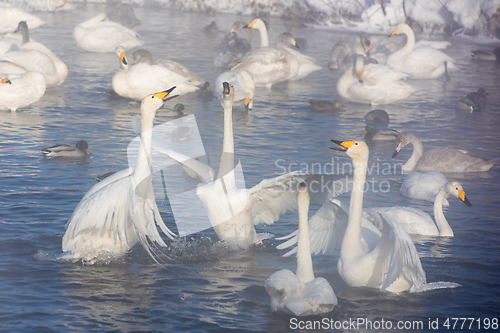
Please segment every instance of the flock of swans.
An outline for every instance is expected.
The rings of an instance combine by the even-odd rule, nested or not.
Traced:
[[[336,141],[333,149],[345,153],[353,160],[354,176],[349,206],[335,199],[341,188],[347,190],[343,175],[331,176],[338,182],[322,198],[324,205],[309,219],[309,185],[317,176],[293,172],[271,179],[266,179],[250,189],[238,187],[234,160],[233,103],[243,102],[246,109],[252,109],[257,87],[269,88],[281,82],[299,80],[322,68],[315,61],[292,47],[298,43],[290,33],[281,33],[271,48],[265,23],[259,18],[250,23],[236,22],[221,46],[214,65],[227,70],[216,78],[213,92],[220,100],[224,114],[223,148],[218,172],[201,162],[161,147],[157,150],[191,170],[202,181],[196,192],[219,239],[233,248],[245,249],[270,235],[256,233],[255,224],[276,222],[283,212],[298,209],[299,229],[284,238],[278,249],[293,247],[286,255],[297,254],[296,274],[285,268],[271,275],[264,284],[271,298],[271,308],[302,315],[330,312],[338,302],[334,291],[326,279],[314,276],[311,254],[339,252],[338,271],[342,279],[351,287],[370,287],[396,293],[405,291],[418,292],[439,288],[455,288],[458,284],[450,282],[427,282],[416,248],[409,234],[453,237],[453,231],[443,214],[443,205],[448,205],[447,196],[455,197],[470,206],[462,185],[456,181],[448,181],[440,172],[477,172],[489,170],[496,161],[475,157],[461,150],[441,148],[424,151],[421,141],[413,134],[385,128],[376,128],[374,124],[388,124],[388,114],[376,109],[366,116],[365,141],[391,141],[395,143],[394,157],[408,144],[413,145],[413,153],[402,169],[409,173],[400,189],[402,195],[434,202],[434,219],[425,212],[409,207],[362,207],[369,152],[367,144],[360,140]],[[157,60],[145,49],[136,50],[128,61],[126,51],[144,44],[135,30],[110,20],[105,12],[76,25],[72,34],[78,47],[89,52],[114,52],[119,60],[119,68],[111,81],[114,92],[123,97],[140,101],[141,119],[140,145],[136,166],[110,175],[89,189],[73,212],[62,240],[63,258],[92,261],[103,253],[120,257],[140,242],[156,261],[166,243],[158,229],[171,239],[178,237],[163,222],[153,191],[151,165],[153,122],[157,110],[167,101],[177,96],[200,91],[212,94],[209,84],[181,64],[168,60]],[[343,40],[333,48],[328,64],[330,70],[344,70],[336,85],[338,95],[344,100],[375,105],[392,103],[405,99],[416,91],[406,78],[435,79],[458,70],[453,59],[441,51],[446,45],[429,42],[415,43],[415,37],[409,25],[399,24],[390,35],[405,34],[407,39],[404,47],[386,54],[365,35],[360,35],[353,45]],[[30,39],[28,26],[33,29],[40,23],[26,20],[16,23],[18,34],[10,34],[0,41],[0,108],[15,111],[38,101],[48,88],[63,84],[68,74],[68,66],[42,44]],[[92,153],[84,140],[74,145],[59,145],[43,149],[44,156],[84,157]],[[470,111],[484,106],[486,92],[482,89],[457,101],[458,106]],[[310,101],[311,108],[320,112],[340,111],[345,107],[339,99],[333,102]],[[256,30],[260,33],[261,47],[251,50],[251,41],[238,36],[237,31],[242,29]],[[185,111],[183,105],[177,104],[175,112]],[[137,22],[129,18],[130,25],[136,26]]]

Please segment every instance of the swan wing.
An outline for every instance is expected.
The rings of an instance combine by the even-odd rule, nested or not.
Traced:
[[[199,77],[193,73],[187,68],[183,65],[177,62],[171,60],[161,59],[162,60],[158,60],[158,64],[161,65],[171,71],[187,79],[191,83],[196,86],[200,86],[204,83],[203,79]]]
[[[424,152],[423,156],[419,160],[414,169],[416,171],[422,171],[437,170],[443,172],[481,172],[489,170],[498,159],[486,160],[473,156],[462,150],[456,149],[432,149]]]
[[[415,286],[419,286],[426,283],[425,273],[421,265],[420,259],[414,244],[407,232],[387,213],[381,212],[380,215],[382,219],[383,225],[382,235],[380,241],[377,252],[379,257],[387,257],[386,261],[389,260],[388,270],[382,285],[382,289],[386,289],[400,277],[403,276]]]
[[[271,224],[275,221],[279,219],[280,214],[297,208],[296,200],[299,187],[302,182],[308,183],[311,201],[316,202],[322,202],[327,198],[335,197],[348,190],[349,181],[347,177],[342,175],[333,175],[303,174],[299,171],[296,171],[270,179],[265,179],[247,191],[250,210],[254,225],[261,223]]]

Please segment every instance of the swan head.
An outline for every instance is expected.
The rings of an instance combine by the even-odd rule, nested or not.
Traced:
[[[411,134],[406,132],[401,132],[396,138],[396,144],[394,153],[392,154],[392,158],[395,158],[400,151],[407,145],[411,142],[411,137],[410,139]]]
[[[232,101],[234,97],[234,90],[232,85],[227,82],[223,82],[223,89],[222,94],[223,100],[224,102],[228,101]]]
[[[298,48],[297,44],[292,34],[287,32],[283,33],[278,37],[278,41],[280,39],[283,43],[287,43]]]
[[[152,112],[156,112],[156,110],[160,108],[163,104],[165,102],[178,96],[179,95],[170,96],[171,92],[176,88],[175,86],[165,91],[159,92],[146,96],[141,102],[141,109],[142,111],[147,113]]]
[[[356,43],[359,43],[366,54],[369,55],[369,49],[371,44],[371,40],[370,36],[365,33],[363,33],[356,37]]]
[[[396,27],[388,37],[395,36],[393,35],[400,34],[406,34],[411,32],[414,35],[413,31],[410,26],[404,23],[400,23],[402,24],[398,24]]]
[[[115,53],[120,60],[120,62],[121,66],[125,68],[128,66],[128,62],[127,62],[125,54],[125,49],[121,46],[117,46],[115,50]]]
[[[257,18],[252,21],[252,22],[245,26],[243,27],[245,28],[262,29],[262,28],[267,29],[265,24],[264,21],[259,18]]]
[[[302,182],[301,182],[299,186],[299,190],[297,198],[298,206],[300,211],[307,211],[309,207],[310,202],[310,198],[307,187],[306,183]]]
[[[345,153],[354,160],[367,159],[369,151],[368,147],[364,141],[354,140],[348,141],[344,141],[330,140],[339,146],[337,147],[331,147],[330,149],[347,152]]]
[[[445,191],[450,194],[458,198],[468,207],[469,207],[473,205],[471,204],[466,196],[462,186],[459,182],[455,181],[451,181],[444,185],[444,187]]]

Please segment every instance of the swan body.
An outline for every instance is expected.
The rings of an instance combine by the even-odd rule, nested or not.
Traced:
[[[252,48],[251,44],[252,36],[252,32],[250,29],[246,29],[248,32],[247,38],[240,38],[236,32],[247,26],[244,22],[240,21],[236,21],[231,28],[229,32],[225,37],[219,48],[219,51],[217,55],[214,60],[215,66],[219,68],[229,68],[233,67],[238,64],[241,60]]]
[[[105,13],[100,13],[94,17],[76,26],[73,31],[73,36],[76,41],[78,46],[84,50],[90,52],[98,52],[102,53],[109,52],[114,52],[116,47],[121,46],[126,49],[130,49],[141,45],[144,43],[138,39],[138,34],[134,31],[123,26],[118,23],[111,21],[109,21]]]
[[[84,140],[80,140],[74,146],[65,144],[57,145],[51,147],[45,148],[41,150],[42,154],[47,157],[77,157],[84,158],[88,156],[88,154],[93,154],[89,148],[88,143]]]
[[[319,277],[315,278],[313,268],[310,248],[309,244],[308,221],[309,196],[305,184],[299,190],[298,198],[299,228],[297,258],[297,269],[296,274],[287,269],[280,270],[271,275],[265,282],[264,286],[271,298],[271,307],[273,311],[279,310],[291,313],[297,315],[309,315],[330,312],[338,302],[333,289],[326,279]]]
[[[289,52],[296,57],[299,63],[299,69],[297,74],[289,80],[294,81],[299,80],[307,76],[311,73],[317,71],[321,69],[321,67],[315,63],[315,59],[311,57],[307,56],[303,54],[297,50],[289,47],[285,47],[287,50]]]
[[[8,33],[1,37],[0,38],[0,55],[2,55],[6,53],[7,52],[12,51],[19,50],[22,44],[22,38],[20,38],[16,35],[11,33]]]
[[[300,65],[298,59],[291,53],[282,46],[284,42],[294,45],[295,41],[292,35],[288,33],[284,33],[277,38],[276,43],[277,49],[267,47],[263,47],[253,50],[246,55],[238,65],[235,66],[230,70],[235,72],[241,69],[244,69],[253,74],[254,80],[255,87],[264,87],[269,88],[274,84],[292,79],[298,74]]]
[[[432,79],[439,78],[447,72],[454,72],[460,70],[454,63],[454,59],[440,51],[432,47],[426,46],[415,47],[415,36],[412,29],[407,24],[399,24],[393,31],[391,35],[398,34],[405,34],[408,38],[405,46],[399,50],[391,54],[387,59],[387,64],[394,68],[409,74],[415,79]]]
[[[38,71],[45,75],[48,87],[58,86],[64,82],[68,74],[68,66],[61,60],[50,50],[42,44],[30,40],[28,28],[26,22],[23,21],[18,23],[18,30],[22,32],[22,43],[21,48],[17,51],[11,51],[4,54],[0,59],[3,62],[7,62],[6,66],[0,66],[0,71],[5,72],[11,67],[18,67],[18,70],[14,69],[10,72],[18,73],[24,71]]]
[[[352,158],[354,166],[354,181],[351,198],[348,222],[341,246],[338,264],[338,273],[349,286],[358,287],[366,286],[396,293],[404,291],[417,292],[436,288],[457,287],[457,284],[440,282],[436,284],[427,284],[425,274],[423,270],[415,247],[411,239],[404,229],[386,213],[380,213],[383,226],[379,242],[373,250],[366,252],[360,245],[361,218],[363,211],[363,195],[369,151],[367,145],[361,141],[334,141],[339,147],[334,149],[344,151]]]
[[[377,129],[373,124],[369,124],[367,126],[366,124],[364,131],[360,134],[365,136],[364,137],[365,141],[394,141],[399,134],[399,132],[395,130],[391,129]]]
[[[177,62],[165,59],[161,59],[155,62],[152,54],[148,51],[144,49],[141,49],[134,52],[132,56],[134,66],[144,57],[148,65],[158,65],[162,66],[171,71],[183,77],[194,86],[201,87],[205,83],[204,80],[196,75],[187,68],[181,64]]]
[[[33,15],[28,13],[24,11],[19,10],[8,3],[4,3],[1,11],[0,12],[0,33],[4,33],[13,32],[17,27],[19,22],[25,21],[30,29],[35,29],[46,23],[46,22]],[[4,6],[13,7],[9,9]]]
[[[488,171],[498,159],[487,160],[469,155],[465,150],[443,148],[441,149],[432,149],[424,152],[422,142],[414,135],[408,132],[402,132],[397,136],[395,150],[392,156],[394,158],[407,144],[412,144],[413,148],[413,152],[411,156],[403,166],[403,171],[419,171],[423,172],[433,170],[444,172],[483,172]]]
[[[47,83],[44,75],[38,72],[30,72],[32,71],[20,74],[10,74],[4,75],[0,74],[0,101],[0,110],[10,110],[14,113],[18,108],[23,108],[36,102],[39,101],[44,94],[46,89]]]
[[[67,226],[62,242],[63,258],[75,260],[80,259],[91,262],[96,259],[102,254],[117,256],[123,255],[139,241],[144,246],[150,255],[154,258],[152,242],[164,246],[165,244],[157,230],[157,224],[168,237],[173,238],[174,234],[165,225],[159,213],[154,194],[151,176],[151,153],[152,129],[156,110],[161,107],[175,87],[169,90],[149,95],[141,101],[141,130],[140,145],[136,167],[133,171],[129,168],[111,175],[95,185],[86,193],[74,211]]]
[[[400,188],[400,194],[406,197],[428,201],[433,202],[440,190],[448,181],[442,173],[438,171],[431,170],[423,173],[415,171],[408,173]],[[443,202],[443,206],[449,206],[448,200],[444,197]]]
[[[364,67],[364,61],[362,56],[357,56],[354,66],[345,72],[338,80],[336,88],[340,97],[351,102],[376,105],[381,104],[390,104],[405,99],[416,91],[411,85],[400,80],[406,78],[407,74],[383,65],[369,64]],[[355,72],[357,77],[353,76]]]
[[[141,100],[146,96],[155,91],[159,91],[164,90],[174,85],[176,86],[176,94],[183,95],[200,89],[191,83],[186,77],[173,72],[161,65],[151,65],[144,62],[140,62],[132,66],[129,65],[125,55],[125,49],[119,45],[114,52],[120,60],[120,70],[112,77],[112,86],[114,91],[120,96],[137,100]]]
[[[430,236],[439,236],[454,237],[453,231],[445,217],[443,211],[443,201],[446,195],[448,194],[458,198],[469,208],[471,205],[465,194],[462,185],[456,181],[451,181],[442,186],[435,198],[434,203],[434,215],[435,221],[426,213],[419,209],[408,207],[387,207],[366,209],[365,211],[374,217],[376,225],[380,225],[380,217],[379,213],[383,212],[389,215],[403,227],[408,234],[414,234]]]
[[[222,91],[223,87],[223,82],[227,82],[233,87],[234,93],[234,98],[233,102],[244,101],[245,108],[248,110],[253,108],[253,103],[255,87],[253,80],[253,75],[246,70],[242,69],[235,72],[230,71],[220,74],[216,79],[215,84],[216,90],[216,94],[222,102],[221,97],[222,99],[223,93]]]

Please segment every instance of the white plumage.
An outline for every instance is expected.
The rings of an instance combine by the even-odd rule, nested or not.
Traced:
[[[20,108],[23,108],[36,102],[41,99],[45,92],[47,84],[44,75],[38,72],[28,72],[21,74],[5,74],[7,75],[0,74],[0,80],[5,79],[0,84],[0,110],[8,110],[15,111]]]

